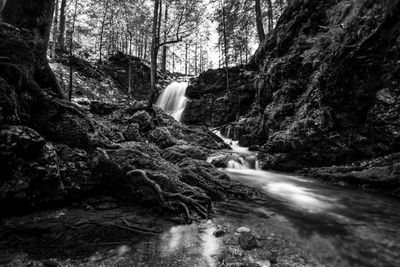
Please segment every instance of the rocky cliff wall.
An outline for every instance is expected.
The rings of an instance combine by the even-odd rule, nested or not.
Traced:
[[[211,120],[210,125],[221,125],[228,122],[233,123],[224,130],[247,145],[260,146],[259,160],[262,168],[286,171],[294,171],[309,167],[329,166],[353,163],[359,165],[366,160],[382,157],[400,151],[400,64],[400,20],[399,1],[347,0],[299,0],[290,5],[279,20],[275,29],[266,39],[249,62],[247,69],[257,69],[243,86],[253,89],[254,100],[247,110],[247,114],[238,118],[226,117],[223,112],[218,113],[225,118]],[[188,96],[198,102],[205,101],[211,94],[219,98],[227,98],[232,92],[225,93],[215,90],[196,97],[190,92]],[[392,162],[389,166],[394,177],[399,177],[399,165]],[[225,102],[224,110],[237,108],[235,100]],[[192,89],[200,92],[214,83],[216,78],[210,84],[203,84],[203,90],[193,85]],[[192,108],[198,108],[192,104],[185,115],[191,116],[196,113]],[[188,117],[186,122],[193,122]]]

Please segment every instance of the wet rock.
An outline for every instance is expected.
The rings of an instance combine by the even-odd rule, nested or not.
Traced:
[[[392,93],[389,88],[384,88],[376,93],[376,98],[381,101],[389,105],[397,103],[396,102],[396,97]]]
[[[249,147],[254,144],[254,137],[251,135],[244,135],[239,138],[239,142],[238,145],[244,147]]]
[[[118,105],[111,103],[96,101],[92,101],[90,104],[90,112],[94,113],[95,114],[103,116],[108,115],[112,113],[116,110],[120,108]]]
[[[87,152],[81,149],[73,149],[65,145],[57,144],[55,146],[56,152],[60,160],[58,164],[59,164],[60,174],[62,180],[65,188],[69,192],[76,192],[88,190],[92,189],[94,186],[93,182],[91,178],[91,169]]]
[[[218,154],[216,155],[211,155],[208,160],[211,164],[217,168],[227,168],[228,166],[229,161],[233,159],[233,156],[230,154]]]
[[[122,134],[125,140],[126,141],[131,142],[129,141],[134,141],[138,142],[143,141],[143,139],[140,133],[139,129],[139,125],[136,123],[132,123],[123,128]]]
[[[394,153],[387,156],[365,161],[361,161],[348,165],[314,168],[305,169],[299,172],[300,174],[330,182],[351,187],[358,187],[388,193],[394,196],[400,196],[400,153]]]
[[[242,249],[247,250],[251,250],[255,248],[257,248],[261,246],[255,235],[250,232],[246,231],[245,232],[241,232],[239,236],[239,243]]]
[[[37,132],[32,129],[28,127],[22,126],[6,126],[0,130],[0,148],[3,153],[15,153],[24,158],[30,159],[36,157],[41,153],[44,146],[46,142]]]
[[[43,138],[36,132],[28,127],[18,126],[10,126],[0,131],[1,148],[0,153],[0,168],[2,171],[0,182],[0,208],[5,212],[20,212],[44,205],[61,201],[65,196],[66,192],[60,175],[59,160],[54,146],[45,142]]]
[[[259,151],[260,150],[260,146],[256,145],[252,145],[249,147],[249,151]]]
[[[12,124],[16,124],[20,122],[19,114],[18,113],[19,107],[18,100],[15,89],[3,79],[0,76],[0,122],[5,124],[8,123]]]
[[[239,235],[233,234],[228,234],[223,237],[223,243],[226,245],[234,246],[238,246],[239,244]]]
[[[55,260],[53,260],[49,259],[51,260],[46,260],[42,261],[44,267],[55,267],[62,266]]]
[[[135,123],[139,125],[139,128],[141,132],[146,132],[151,130],[154,129],[154,125],[152,116],[147,112],[145,111],[138,111],[131,116],[128,121],[131,123]]]
[[[241,227],[237,229],[236,232],[241,233],[246,233],[247,232],[248,233],[252,231],[248,228],[246,227]]]
[[[214,236],[218,238],[219,237],[221,237],[225,235],[226,233],[227,235],[228,230],[226,228],[219,226],[217,226],[217,230],[213,233]]]
[[[177,143],[176,139],[173,137],[167,127],[157,127],[157,128],[149,132],[148,138],[151,141],[161,148],[165,149],[166,148],[173,146]]]
[[[163,152],[162,156],[169,161],[174,163],[178,163],[182,161],[183,159],[188,158],[196,159],[200,160],[204,160],[206,159],[209,151],[199,146],[185,145],[176,145],[168,148]]]
[[[294,159],[292,155],[288,153],[278,153],[274,154],[264,153],[259,153],[258,157],[259,163],[261,168],[267,170],[289,171],[293,171],[297,170],[303,166],[297,162],[296,159]]]

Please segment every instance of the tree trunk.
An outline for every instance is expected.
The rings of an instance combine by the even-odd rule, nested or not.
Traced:
[[[255,9],[256,17],[257,31],[260,43],[265,39],[265,35],[262,18],[261,5],[260,0],[255,0]],[[269,0],[268,0],[269,2],[271,1]]]
[[[194,70],[196,76],[198,73],[198,63],[197,65],[198,57],[198,45],[196,42],[195,46],[195,50],[194,63]]]
[[[167,58],[167,51],[168,47],[165,45],[164,44],[163,48],[161,69],[164,74],[166,72]],[[167,40],[167,31],[168,13],[168,4],[166,1],[165,5],[165,9],[164,26],[164,42],[168,41]]]
[[[58,6],[59,2],[60,1],[56,0],[54,15],[53,27],[52,38],[51,57],[54,59],[56,56],[56,50],[57,36],[58,28],[57,30],[58,24]]]
[[[144,43],[143,59],[146,60],[147,58],[148,43],[148,41],[147,36],[143,37],[145,38]]]
[[[25,70],[27,75],[31,75],[36,82],[43,88],[49,89],[59,97],[62,98],[62,93],[54,74],[49,67],[46,54],[47,52],[51,25],[54,9],[55,0],[37,0],[33,1],[17,0],[7,1],[7,2],[2,13],[4,22],[11,24],[19,28],[23,28],[31,32],[34,37],[35,42],[31,44],[33,50],[34,62],[30,62],[30,67]],[[24,58],[18,58],[19,62],[15,62],[15,64],[24,64]]]
[[[100,35],[99,52],[99,60],[100,64],[102,60],[102,50],[103,36],[105,24],[106,17],[107,13],[108,5],[109,0],[106,0],[105,7],[102,20]]]
[[[172,57],[172,73],[176,72],[175,71],[175,46],[173,46]]]
[[[78,0],[75,0],[75,6],[73,18],[72,27],[70,34],[70,39],[69,58],[70,71],[69,78],[69,91],[68,98],[70,102],[72,100],[73,86],[73,70],[72,65],[73,47],[73,36],[75,28],[75,25],[77,13],[77,6]]]
[[[129,58],[128,75],[128,98],[131,98],[132,86],[132,52],[132,33],[129,31],[128,30],[129,36]]]
[[[227,40],[226,23],[226,19],[225,6],[223,6],[223,26],[224,44],[225,61],[226,77],[226,87],[229,92],[229,76],[228,59],[228,47]]]
[[[153,103],[155,99],[156,88],[157,74],[157,58],[159,46],[159,34],[158,36],[159,30],[159,25],[158,14],[159,10],[160,0],[155,0],[154,3],[154,11],[152,33],[151,54],[151,94],[148,103],[148,107],[152,107]]]
[[[58,45],[61,51],[64,51],[65,49],[65,33],[66,17],[65,13],[66,5],[66,0],[63,0],[61,1],[60,16],[59,34],[58,39]]]
[[[268,31],[271,32],[273,28],[274,24],[273,26],[273,11],[272,2],[271,0],[267,0],[268,8]]]
[[[188,44],[186,41],[185,46],[185,76],[189,75],[188,74]]]

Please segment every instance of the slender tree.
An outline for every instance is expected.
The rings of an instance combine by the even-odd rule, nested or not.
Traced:
[[[102,53],[103,41],[103,37],[105,25],[107,13],[108,10],[109,0],[106,0],[104,8],[103,18],[102,18],[100,34],[99,52],[99,60],[100,64],[102,60]]]
[[[264,41],[265,37],[265,35],[263,23],[260,0],[254,0],[255,2],[255,8],[256,20],[258,36],[260,43]],[[271,2],[270,0],[267,1]]]
[[[72,65],[73,49],[73,37],[75,29],[76,18],[77,14],[77,10],[78,0],[75,0],[75,7],[72,22],[72,26],[70,32],[69,54],[69,71],[70,69],[69,78],[69,91],[68,98],[70,102],[72,100],[73,86],[73,69]]]
[[[153,23],[152,32],[151,54],[151,94],[148,105],[150,107],[152,106],[155,98],[156,89],[157,67],[157,57],[159,46],[158,23],[159,25],[159,12],[160,0],[155,0],[154,3]]]
[[[56,0],[56,2],[54,10],[54,18],[52,28],[53,26],[52,38],[51,55],[52,58],[54,59],[56,56],[56,45],[57,41],[58,23],[58,6],[59,2],[60,1]]]
[[[168,20],[168,11],[169,5],[168,7],[168,3],[166,0],[165,4],[165,8],[164,25],[164,41],[162,42],[166,42],[167,40],[167,36],[168,32],[167,28]],[[162,60],[161,69],[164,74],[166,72],[167,58],[167,50],[168,48],[165,44],[163,47],[162,58]]]
[[[271,0],[267,0],[268,8],[268,31],[271,32],[274,26],[274,18],[272,2]]]
[[[229,89],[229,79],[228,54],[228,45],[226,25],[226,15],[225,2],[224,0],[222,8],[223,18],[223,28],[224,46],[225,65],[226,75],[226,85],[228,91]]]
[[[131,98],[132,88],[132,42],[133,36],[132,32],[128,30],[129,38],[129,58],[128,75],[128,98]]]
[[[66,0],[61,0],[60,15],[59,33],[58,40],[58,45],[61,51],[64,51],[65,49],[65,34],[66,16]]]

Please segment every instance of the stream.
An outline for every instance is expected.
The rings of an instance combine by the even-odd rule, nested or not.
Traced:
[[[250,230],[263,242],[260,247],[234,256],[243,258],[259,266],[269,266],[272,262],[280,266],[400,266],[400,201],[378,194],[324,184],[318,181],[294,175],[267,171],[257,169],[256,153],[237,145],[237,142],[217,134],[227,143],[231,145],[232,151],[238,155],[240,160],[229,162],[228,168],[222,170],[230,177],[262,192],[264,197],[251,203],[239,200],[233,202],[219,203],[215,204],[216,217],[199,225],[176,226],[163,234],[161,244],[164,260],[173,266],[175,259],[179,259],[179,266],[215,266],[229,255],[235,254],[235,242],[230,240],[239,235],[240,229]],[[179,121],[186,101],[183,97],[187,84],[172,83],[167,89],[159,102]],[[220,227],[226,228],[229,234],[220,239],[212,234]]]

